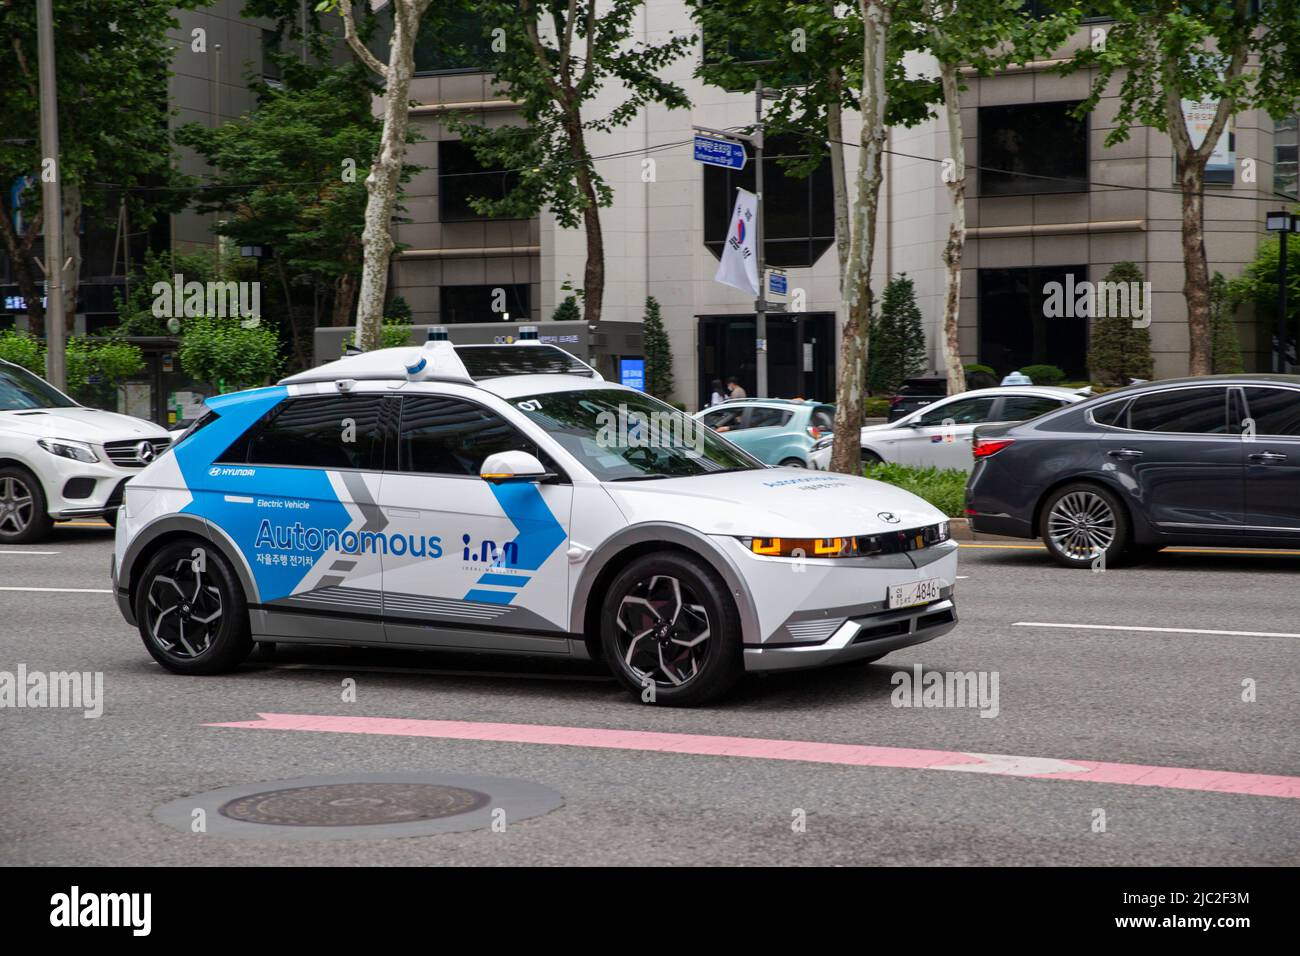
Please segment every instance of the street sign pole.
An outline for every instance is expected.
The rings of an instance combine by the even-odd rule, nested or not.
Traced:
[[[37,0],[38,63],[42,159],[53,163],[42,162],[44,246],[46,289],[46,377],[51,384],[60,389],[66,388],[63,277],[64,266],[57,101],[53,29],[52,0]]]
[[[756,392],[758,397],[768,397],[768,361],[766,307],[766,285],[763,218],[764,200],[763,143],[762,109],[763,103],[763,85],[761,79],[755,79],[755,104],[756,118],[753,142],[755,149],[756,215],[756,248],[759,283],[758,295],[755,302],[756,328]]]

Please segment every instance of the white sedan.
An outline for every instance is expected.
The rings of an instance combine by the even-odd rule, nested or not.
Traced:
[[[861,433],[861,459],[864,464],[891,462],[911,466],[970,471],[973,466],[971,444],[975,427],[985,424],[1023,421],[1085,399],[1087,391],[1045,386],[1004,386],[964,392],[927,405],[892,423],[863,426]],[[826,470],[830,465],[832,437],[828,436],[813,444],[810,456],[814,468]]]

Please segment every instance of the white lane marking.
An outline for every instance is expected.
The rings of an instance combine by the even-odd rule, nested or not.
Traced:
[[[71,593],[96,593],[109,594],[113,593],[111,589],[71,588],[16,587],[0,587],[0,591],[27,592],[48,592]]]
[[[24,554],[33,555],[56,555],[62,553],[58,551],[24,550],[0,550],[0,555],[20,555]]]
[[[1224,630],[1116,625],[1076,624],[1037,622],[1014,622],[1012,626],[1072,629],[1148,632],[1221,636],[1279,637],[1286,638],[1300,638],[1300,633]]]
[[[955,577],[958,580],[964,580],[969,578],[969,576],[965,576],[959,575]]]
[[[926,769],[945,770],[973,773],[985,773],[1010,776],[1031,776],[1056,773],[1086,773],[1090,768],[1054,758],[976,753],[966,753],[963,755],[978,758],[983,762],[976,764],[965,763],[949,764],[932,764]]]

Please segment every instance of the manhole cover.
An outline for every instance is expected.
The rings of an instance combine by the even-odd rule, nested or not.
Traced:
[[[179,799],[154,809],[154,819],[187,834],[258,840],[368,840],[426,836],[501,826],[507,831],[512,824],[553,811],[564,803],[560,793],[526,780],[490,776],[417,772],[299,777],[232,786]]]
[[[490,796],[479,791],[443,785],[411,783],[356,783],[303,787],[270,791],[232,800],[219,808],[224,817],[251,823],[284,826],[323,826],[332,827],[381,825],[446,818],[480,809],[490,803]]]

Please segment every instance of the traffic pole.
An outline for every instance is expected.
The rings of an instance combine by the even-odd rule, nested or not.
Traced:
[[[758,397],[768,397],[768,363],[766,305],[765,295],[766,291],[763,216],[764,205],[763,140],[762,112],[763,106],[763,84],[761,79],[755,79],[755,130],[752,142],[755,150],[756,216],[756,247],[759,288],[755,303],[756,325],[756,393]]]
[[[59,153],[58,111],[54,48],[52,0],[37,0],[40,118],[42,160],[41,164],[46,292],[45,322],[46,326],[46,379],[57,388],[66,389],[65,354],[66,344],[63,284],[64,256]]]

